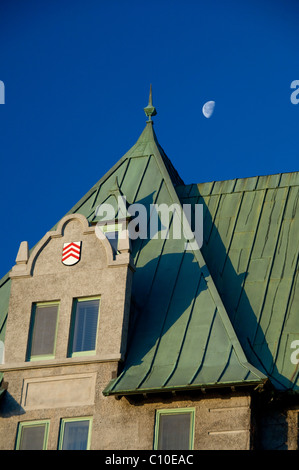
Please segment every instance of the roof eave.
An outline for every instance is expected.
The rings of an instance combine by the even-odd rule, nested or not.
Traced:
[[[200,391],[220,389],[228,388],[233,389],[242,388],[246,387],[253,388],[251,387],[262,389],[269,380],[268,378],[256,379],[258,380],[231,382],[223,382],[207,383],[191,385],[176,386],[168,387],[150,388],[126,390],[112,390],[110,389],[114,381],[107,386],[102,392],[104,396],[113,396],[118,397],[125,396],[142,395],[167,393],[181,392]]]

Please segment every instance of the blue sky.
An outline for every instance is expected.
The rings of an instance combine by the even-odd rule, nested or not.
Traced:
[[[145,125],[146,119],[143,109],[147,104],[150,82],[153,87],[153,99],[158,113],[155,119],[155,130],[160,143],[186,183],[194,183],[294,171],[298,171],[299,143],[299,106],[291,103],[291,82],[299,78],[299,5],[296,1],[258,0],[228,1],[174,0],[128,1],[112,0],[69,0],[34,1],[0,0],[0,79],[5,83],[5,104],[0,106],[0,198],[2,223],[0,277],[8,271],[14,263],[20,241],[28,240],[30,248],[108,171],[137,140]],[[208,99],[216,102],[215,111],[209,120],[202,115],[202,106]]]

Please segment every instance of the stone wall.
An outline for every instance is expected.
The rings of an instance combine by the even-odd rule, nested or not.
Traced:
[[[112,362],[99,363],[95,362],[50,368],[42,368],[23,371],[6,371],[6,380],[10,384],[0,408],[0,450],[14,449],[19,422],[37,420],[50,420],[48,450],[56,450],[58,445],[60,422],[62,418],[92,416],[91,450],[153,450],[156,411],[162,409],[195,408],[194,437],[194,450],[217,449],[229,449],[233,450],[250,448],[250,425],[251,419],[250,396],[246,393],[236,395],[232,392],[224,394],[204,394],[200,391],[192,395],[174,396],[167,394],[156,397],[123,397],[119,399],[103,396],[102,391],[111,379],[117,364]]]

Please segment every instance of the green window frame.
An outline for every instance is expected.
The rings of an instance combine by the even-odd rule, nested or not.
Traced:
[[[31,318],[27,350],[26,359],[28,361],[35,361],[52,359],[55,357],[57,334],[58,327],[59,309],[60,301],[50,301],[48,302],[38,302],[33,304]],[[54,321],[50,326],[47,322],[44,310],[44,319],[41,312],[45,309],[57,306],[56,315],[56,320],[53,315]],[[40,339],[42,333],[47,339],[49,348],[48,352],[40,353],[35,352],[35,349],[39,349],[37,345]]]
[[[119,237],[118,239],[118,234],[122,229],[122,224],[107,224],[109,225],[104,225],[100,227],[103,232],[110,243],[112,247],[114,253],[118,254],[118,243]],[[114,237],[109,238],[111,237],[107,234],[114,234]]]
[[[74,299],[73,303],[71,323],[68,351],[68,357],[76,357],[96,354],[97,341],[100,312],[100,296],[93,297],[87,297]],[[84,311],[84,307],[83,303],[93,302],[98,301],[97,310],[97,317],[95,318]],[[90,341],[93,347],[87,349],[84,344],[88,343],[88,335],[93,338]]]
[[[154,436],[154,450],[193,450],[194,442],[194,434],[195,412],[195,408],[186,407],[188,408],[163,409],[157,410],[156,411],[155,427]],[[171,417],[187,415],[190,415],[190,422],[188,428],[188,432],[189,434],[187,439],[188,443],[187,442],[188,449],[184,449],[174,448],[175,449],[168,448],[166,449],[162,444],[162,440],[164,436],[162,435],[164,430],[162,426],[162,421],[164,417],[169,418],[169,422],[171,422]],[[172,429],[175,424],[175,419],[173,419],[174,423],[171,427]]]
[[[60,424],[59,440],[58,445],[58,450],[90,450],[91,435],[92,427],[92,423],[93,419],[91,415],[86,417],[62,418]],[[76,428],[75,430],[73,426],[73,434],[71,428],[72,424],[79,423],[87,422],[89,426],[86,433],[86,429],[82,431],[82,426],[81,429],[81,436],[80,435],[80,430],[76,437]],[[68,442],[67,443],[67,439],[76,439],[77,436],[79,440],[81,438],[81,442],[78,441],[74,443]]]
[[[50,420],[39,420],[41,421],[36,421],[20,422],[18,425],[16,443],[16,447],[15,445],[16,450],[47,450],[48,436],[49,432]],[[37,448],[33,445],[32,436],[29,439],[29,447],[26,446],[26,431],[32,431],[37,430],[37,428],[41,428],[41,432],[43,429],[43,435],[40,440],[42,444]]]

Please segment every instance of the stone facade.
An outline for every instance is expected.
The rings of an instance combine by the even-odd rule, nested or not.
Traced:
[[[5,363],[2,367],[5,381],[9,386],[2,404],[2,416],[0,420],[0,449],[14,449],[19,422],[49,420],[48,450],[57,450],[61,418],[92,417],[91,449],[138,449],[147,450],[153,448],[156,410],[162,409],[195,408],[194,435],[194,449],[222,448],[245,449],[250,448],[250,397],[246,392],[236,396],[232,394],[207,398],[200,392],[195,396],[174,396],[167,394],[160,397],[123,398],[105,397],[101,392],[116,374],[125,350],[132,278],[134,270],[130,257],[129,241],[122,240],[122,251],[114,257],[108,240],[99,240],[95,233],[95,227],[90,227],[82,215],[73,215],[63,218],[56,230],[47,234],[29,255],[26,244],[21,244],[16,265],[11,272],[12,284],[6,338]],[[100,295],[100,312],[96,354],[90,356],[68,357],[68,344],[73,298]],[[26,355],[32,308],[34,302],[60,301],[55,355],[53,359],[30,361],[26,360]],[[61,261],[62,245],[74,239],[82,242],[81,261],[73,266],[64,266]]]
[[[16,424],[24,419],[27,421],[45,419],[55,420],[58,410],[64,409],[68,417],[78,416],[93,416],[98,400],[97,395],[115,374],[126,348],[132,278],[134,267],[131,261],[129,239],[125,236],[119,246],[119,253],[114,255],[110,244],[107,239],[100,240],[95,233],[95,227],[90,226],[83,215],[71,215],[62,219],[56,230],[46,234],[29,256],[26,244],[21,244],[16,263],[11,272],[12,283],[5,346],[5,363],[1,367],[4,374],[4,381],[9,383],[9,389],[2,404],[3,410],[0,422],[0,449],[13,449],[16,436]],[[74,299],[93,297],[100,296],[100,311],[95,354],[88,356],[68,357],[68,348],[71,323],[72,306]],[[27,357],[27,351],[33,303],[59,301],[58,324],[54,359],[29,361]],[[82,244],[81,261],[73,266],[64,266],[61,261],[63,243],[80,240]]]
[[[61,419],[92,417],[90,449],[114,450],[153,450],[156,416],[158,410],[174,410],[180,408],[194,409],[194,450],[214,449],[249,450],[254,444],[251,391],[240,392],[229,389],[222,393],[199,391],[192,393],[164,394],[149,396],[115,398],[104,396],[102,392],[109,382],[119,371],[125,350],[128,325],[131,287],[134,268],[130,256],[129,240],[125,238],[120,246],[121,252],[114,256],[109,242],[96,237],[94,226],[90,226],[82,215],[74,215],[63,218],[55,231],[49,232],[29,254],[26,244],[21,243],[16,266],[11,270],[12,285],[5,346],[4,381],[10,385],[1,404],[0,431],[0,450],[15,449],[19,423],[44,420],[49,422],[47,449],[55,451],[58,447]],[[68,344],[73,298],[100,295],[100,312],[96,353],[90,356],[68,357]],[[60,301],[55,358],[42,361],[27,361],[26,355],[33,302]],[[260,447],[297,448],[296,436],[297,410],[284,414],[264,414],[259,421]],[[82,243],[82,253],[80,262],[73,266],[65,266],[60,262],[63,242],[79,239]]]
[[[61,418],[92,416],[91,450],[153,450],[156,411],[162,409],[195,408],[194,430],[194,450],[218,449],[249,450],[251,445],[251,419],[250,396],[245,393],[236,394],[231,393],[210,395],[206,399],[200,392],[195,396],[191,397],[187,395],[172,397],[168,395],[154,398],[146,397],[136,400],[123,397],[119,400],[112,397],[104,397],[102,391],[109,381],[116,365],[112,362],[102,363],[97,362],[87,364],[20,371],[6,372],[6,378],[9,382],[9,391],[6,395],[5,412],[0,420],[0,450],[14,449],[19,421],[50,420],[47,450],[57,450]],[[40,386],[56,383],[56,394],[52,396],[50,386],[47,397],[39,397],[37,392],[27,399],[28,383]],[[77,391],[73,391],[73,386],[81,387]],[[59,395],[59,386],[64,396]],[[75,402],[71,403],[74,396]],[[66,388],[69,387],[69,395]]]

